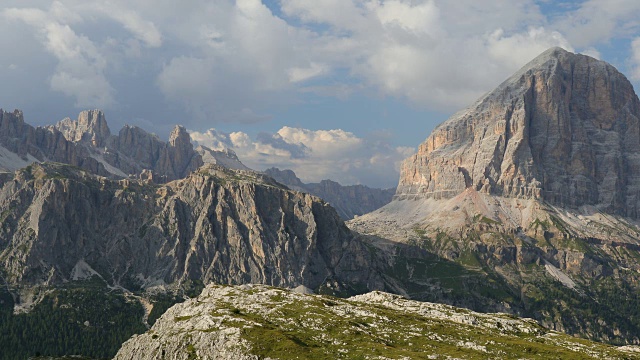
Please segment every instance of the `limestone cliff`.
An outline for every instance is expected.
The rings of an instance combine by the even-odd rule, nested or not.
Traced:
[[[610,64],[552,47],[470,107],[456,114],[435,129],[415,154],[404,162],[397,192],[392,202],[382,208],[351,221],[349,225],[354,231],[400,243],[413,244],[438,257],[458,264],[475,275],[451,273],[457,288],[471,276],[485,276],[510,295],[503,302],[551,328],[606,341],[639,343],[640,321],[634,315],[640,303],[640,225],[638,209],[640,198],[640,102],[628,80]],[[407,265],[406,274],[411,279],[430,272],[417,265]],[[483,292],[465,285],[467,292],[453,297],[464,298]],[[612,332],[611,327],[626,323]]]
[[[552,48],[542,54],[472,106],[456,114],[435,129],[415,154],[403,163],[397,195],[398,199],[417,198],[453,198],[467,189],[498,196],[525,199],[538,199],[554,205],[573,208],[585,205],[592,205],[604,211],[634,218],[639,217],[640,193],[640,103],[630,82],[611,65],[587,56],[570,53],[559,48]]]
[[[216,164],[230,169],[241,170],[252,170],[244,165],[233,150],[228,148],[223,150],[214,150],[209,148],[205,146],[200,145],[194,150],[199,154],[200,154],[204,163],[209,164]]]
[[[369,274],[370,263],[366,250],[328,204],[313,196],[288,190],[268,177],[250,171],[232,171],[219,166],[207,165],[188,177],[161,186],[146,182],[127,180],[112,180],[64,165],[54,164],[35,164],[3,179],[0,185],[0,271],[4,281],[17,288],[39,285],[54,285],[96,274],[114,286],[119,285],[129,289],[146,288],[158,285],[175,285],[188,280],[198,279],[206,283],[261,283],[287,287],[304,286],[315,289],[337,280],[336,287],[350,287],[349,283],[360,284],[375,283],[375,274]]]
[[[25,123],[22,112],[17,110],[12,113],[0,110],[0,170],[13,171],[34,162],[54,161],[81,167],[98,175],[120,178],[140,176],[144,172],[149,172],[154,181],[160,183],[183,178],[203,164],[202,156],[195,151],[186,130],[180,126],[175,127],[168,142],[164,142],[156,136],[136,127],[126,126],[116,135],[112,135],[103,112],[98,110],[82,111],[77,120],[65,119],[52,126],[35,128]]]

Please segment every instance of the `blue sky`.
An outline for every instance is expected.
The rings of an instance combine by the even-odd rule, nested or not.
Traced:
[[[395,186],[400,162],[427,137],[432,128],[491,89],[546,48],[556,46],[597,57],[613,64],[638,87],[640,76],[640,2],[633,0],[598,1],[470,0],[449,1],[435,0],[195,0],[180,3],[173,0],[94,1],[74,0],[3,0],[0,6],[0,82],[0,108],[22,108],[29,124],[47,125],[88,108],[103,108],[114,134],[125,123],[138,125],[165,138],[174,124],[184,124],[199,143],[219,148],[232,147],[246,164],[258,170],[273,166],[294,169],[305,182],[331,178],[346,184],[362,183],[374,186]]]

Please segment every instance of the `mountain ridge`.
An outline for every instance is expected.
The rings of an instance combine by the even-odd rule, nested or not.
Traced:
[[[338,212],[342,219],[348,220],[375,210],[385,205],[390,202],[395,192],[394,188],[384,189],[371,188],[363,185],[352,185],[344,186],[334,181],[326,179],[322,180],[318,183],[303,183],[292,170],[287,169],[283,170],[273,167],[264,171],[264,173],[272,177],[281,183],[294,190],[310,193],[323,199],[332,205]]]
[[[534,356],[545,359],[570,358],[594,359],[598,358],[621,359],[640,358],[637,347],[615,347],[589,342],[544,329],[531,319],[519,319],[503,314],[483,314],[439,304],[411,301],[389,293],[374,292],[343,299],[296,293],[292,291],[257,285],[244,285],[232,287],[210,286],[205,288],[199,297],[173,307],[166,312],[147,333],[134,337],[123,344],[114,359],[153,359],[163,356],[173,358],[243,359],[348,358],[434,358],[449,357],[473,359],[493,358],[500,359]]]

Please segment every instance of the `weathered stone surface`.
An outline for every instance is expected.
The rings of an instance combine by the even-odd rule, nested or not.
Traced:
[[[189,279],[225,284],[260,283],[288,287],[305,286],[315,290],[328,281],[338,281],[336,285],[352,282],[360,284],[375,283],[375,274],[369,274],[370,262],[366,248],[344,224],[329,205],[310,195],[288,190],[268,177],[250,171],[234,171],[213,165],[205,166],[186,178],[160,186],[132,180],[111,180],[63,165],[36,164],[29,168],[17,171],[13,179],[5,179],[0,185],[0,213],[3,217],[0,232],[0,267],[4,280],[13,286],[26,287],[43,284],[57,284],[74,279],[77,267],[92,269],[111,284],[131,288],[178,284]],[[349,254],[365,254],[357,259]]]
[[[36,128],[24,123],[22,111],[17,110],[12,113],[0,111],[0,170],[13,171],[35,161],[54,161],[81,167],[98,175],[120,178],[131,176],[137,177],[145,171],[151,172],[153,181],[161,183],[183,178],[203,164],[202,156],[195,151],[186,130],[180,126],[175,127],[167,143],[137,127],[126,126],[121,129],[118,135],[112,135],[106,121],[104,113],[99,110],[82,111],[77,120],[65,119],[53,126]]]
[[[537,199],[562,207],[596,206],[601,210],[637,219],[640,202],[640,103],[629,81],[611,65],[584,55],[573,54],[559,48],[552,47],[469,108],[456,114],[435,129],[415,154],[403,163],[397,195],[398,199],[422,198],[451,199],[468,188],[492,195],[528,199]]]
[[[244,165],[233,150],[228,148],[223,150],[214,150],[209,148],[205,146],[200,145],[194,150],[201,155],[202,159],[205,164],[216,164],[230,169],[241,170],[252,170]]]
[[[87,143],[94,147],[104,147],[107,143],[111,135],[110,130],[107,124],[104,113],[99,110],[87,110],[80,113],[76,121],[66,118],[56,124],[55,128],[59,130],[64,135],[66,139],[74,143],[83,142]]]
[[[380,209],[350,221],[349,227],[357,232],[401,243],[416,244],[431,253],[495,280],[514,297],[505,301],[511,309],[522,307],[522,311],[550,328],[601,340],[640,343],[635,330],[625,332],[624,328],[640,329],[632,314],[640,305],[637,295],[640,288],[640,224],[637,211],[640,193],[640,155],[639,101],[627,79],[610,65],[592,58],[553,48],[545,52],[469,108],[456,114],[435,129],[415,154],[404,162],[398,189],[393,201]],[[477,292],[470,289],[461,299]],[[452,275],[460,283],[464,276]],[[590,304],[592,300],[599,304],[597,309]],[[625,325],[612,329],[613,323]],[[411,274],[416,274],[420,268],[416,266]]]
[[[88,148],[66,139],[65,134],[54,127],[45,128],[41,127],[35,128],[25,123],[22,111],[7,112],[0,109],[0,147],[4,148],[18,156],[21,161],[5,156],[0,158],[0,167],[4,168],[9,171],[13,171],[35,161],[52,161],[65,163],[84,168],[98,175],[109,175],[109,173],[101,163],[91,156]]]
[[[239,359],[338,358],[430,359],[449,358],[480,358],[503,359],[527,358],[533,353],[540,359],[579,358],[635,359],[640,357],[636,346],[617,347],[575,338],[542,328],[533,319],[522,319],[500,314],[478,313],[445,305],[407,300],[399,296],[380,292],[373,292],[345,299],[339,299],[306,294],[259,285],[207,286],[199,297],[171,307],[147,333],[135,336],[123,344],[115,357],[116,360],[144,359]]]
[[[391,201],[396,189],[382,189],[372,188],[362,185],[356,185],[344,186],[334,181],[328,180],[323,180],[319,183],[312,183],[306,184],[301,181],[292,170],[280,170],[276,168],[265,169],[265,174],[269,175],[281,183],[294,190],[306,192],[319,197],[330,203],[336,210],[343,219],[348,220],[375,210],[385,205]]]

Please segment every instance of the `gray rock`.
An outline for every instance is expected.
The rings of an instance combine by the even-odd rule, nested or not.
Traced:
[[[14,171],[33,162],[55,161],[80,167],[95,174],[114,178],[137,177],[145,173],[145,177],[159,183],[183,178],[203,164],[202,156],[194,150],[187,132],[182,126],[176,126],[171,134],[168,142],[164,142],[156,136],[136,127],[126,126],[121,129],[118,135],[112,135],[106,121],[104,113],[99,110],[82,111],[77,120],[65,119],[53,126],[36,128],[24,123],[22,112],[17,110],[11,113],[0,110],[0,170]]]
[[[290,191],[267,176],[249,171],[231,170],[215,165],[206,165],[186,178],[160,186],[136,180],[111,180],[64,165],[44,163],[17,171],[13,179],[5,179],[0,190],[0,212],[2,219],[0,230],[0,267],[5,281],[13,286],[24,287],[59,284],[74,279],[78,273],[97,273],[113,286],[119,285],[130,289],[151,287],[162,284],[177,285],[190,279],[227,284],[260,283],[292,288],[302,285],[316,290],[328,280],[336,281],[335,292],[352,283],[360,284],[375,283],[376,274],[368,271],[371,267],[371,258],[365,247],[344,224],[328,204],[311,195]],[[355,259],[348,254],[364,254]],[[361,266],[356,272],[351,266]]]
[[[630,346],[618,348],[573,337],[543,328],[531,319],[511,317],[504,314],[478,313],[446,305],[407,300],[399,296],[380,292],[373,292],[345,299],[341,299],[296,293],[260,285],[243,286],[207,286],[199,297],[171,307],[147,333],[133,337],[124,344],[115,356],[115,360],[144,359],[278,359],[296,356],[300,358],[346,358],[397,359],[484,358],[507,359],[529,357],[532,352],[537,352],[536,358],[546,359],[569,358],[594,358],[623,359],[638,358],[638,347]]]
[[[610,213],[637,218],[640,201],[640,130],[639,123],[640,103],[630,82],[611,65],[584,55],[572,54],[557,47],[545,52],[469,108],[456,114],[435,129],[415,154],[404,162],[397,194],[397,199],[424,198],[452,198],[469,188],[488,194],[510,198],[537,199],[559,206],[576,208],[585,205],[592,205]]]

